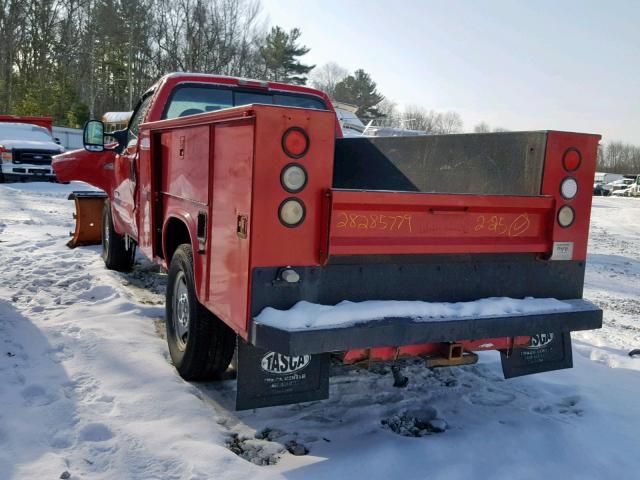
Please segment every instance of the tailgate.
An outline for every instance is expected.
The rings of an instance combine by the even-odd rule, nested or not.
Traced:
[[[329,227],[327,252],[329,257],[337,255],[392,254],[514,253],[518,252],[549,253],[552,247],[551,235],[554,218],[554,198],[546,196],[473,195],[344,190],[332,189],[328,194]]]

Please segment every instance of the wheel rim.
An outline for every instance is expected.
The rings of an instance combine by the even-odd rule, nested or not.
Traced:
[[[189,330],[190,311],[188,293],[186,279],[184,272],[179,272],[176,276],[173,291],[172,320],[178,348],[184,352],[188,340]]]

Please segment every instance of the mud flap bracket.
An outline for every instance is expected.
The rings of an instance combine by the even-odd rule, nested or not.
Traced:
[[[329,395],[329,373],[330,353],[325,353],[307,355],[289,356],[255,347],[238,337],[236,410],[243,410],[326,399]]]
[[[501,358],[504,377],[509,378],[550,371],[569,368],[573,367],[571,339],[570,332],[550,332],[533,335],[529,346],[512,350],[508,352],[501,351]]]

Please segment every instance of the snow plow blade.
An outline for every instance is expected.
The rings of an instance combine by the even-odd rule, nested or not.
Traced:
[[[502,337],[531,336],[546,332],[568,333],[572,331],[602,328],[602,310],[590,302],[582,299],[561,300],[571,305],[570,309],[542,313],[514,314],[486,317],[461,317],[446,319],[429,320],[412,318],[388,318],[368,321],[345,327],[287,329],[261,324],[256,319],[252,319],[249,339],[251,344],[259,348],[287,355],[306,355],[327,352],[345,351],[351,349],[381,347]]]
[[[74,232],[69,232],[72,238],[67,244],[68,247],[73,248],[86,245],[100,244],[102,237],[102,213],[105,199],[108,197],[104,192],[98,191],[78,191],[70,193],[68,200],[74,200],[76,209],[74,216],[76,223]]]

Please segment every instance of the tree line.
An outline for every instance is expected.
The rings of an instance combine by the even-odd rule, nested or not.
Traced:
[[[353,74],[333,61],[312,70],[310,77],[311,85],[326,92],[334,100],[357,106],[356,114],[366,123],[370,121],[377,126],[391,127],[423,131],[430,134],[443,134],[462,133],[465,126],[460,115],[453,111],[439,112],[415,105],[407,105],[401,111],[394,102],[384,97],[378,90],[376,84],[368,74],[362,70],[356,70]],[[612,173],[640,174],[640,147],[619,141],[612,141],[599,145],[596,170]],[[480,122],[472,128],[473,133],[508,132],[507,128],[491,126],[485,122]]]
[[[610,141],[599,146],[598,155],[597,170],[605,172],[627,174],[640,174],[640,147],[635,145],[619,141]]]
[[[461,116],[455,111],[439,112],[414,105],[409,105],[400,111],[396,103],[384,97],[377,89],[377,85],[368,73],[361,69],[357,69],[352,73],[334,62],[330,62],[322,66],[318,67],[311,72],[310,79],[312,86],[327,93],[333,100],[357,107],[356,114],[364,123],[372,122],[375,126],[381,126],[423,131],[434,134],[457,133],[461,132],[463,128],[463,122]]]
[[[366,123],[421,131],[434,134],[461,133],[465,127],[461,116],[455,111],[440,112],[409,104],[402,109],[382,94],[369,74],[360,68],[352,72],[333,62],[317,67],[303,63],[301,58],[311,50],[301,43],[301,31],[295,28],[288,31],[278,26],[267,26],[263,18],[259,0],[0,0],[0,114],[51,115],[58,126],[81,127],[87,119],[97,117],[106,111],[131,110],[140,95],[165,73],[176,71],[204,72],[301,84],[307,83],[327,93],[333,100],[353,105],[357,108],[357,115]],[[640,172],[640,147],[620,142],[610,142],[601,146],[598,157],[598,169],[606,171],[625,173]],[[507,131],[481,122],[472,129],[476,132]]]
[[[259,0],[0,0],[0,113],[24,115],[51,115],[58,126],[81,127],[87,119],[97,117],[106,111],[131,110],[140,95],[165,73],[176,71],[204,72],[301,84],[305,84],[311,72],[312,85],[324,91],[333,99],[358,106],[358,116],[366,122],[436,133],[452,133],[462,129],[462,120],[456,112],[439,113],[413,106],[402,112],[379,92],[376,84],[367,72],[359,68],[352,73],[332,63],[319,68],[304,63],[300,60],[310,49],[300,43],[301,31],[295,28],[287,31],[278,26],[268,27],[263,20]]]
[[[298,58],[308,52],[308,48],[299,44],[300,30],[287,31],[277,26],[267,28],[260,14],[260,3],[256,0],[0,0],[0,112],[25,115],[52,115],[57,125],[80,127],[88,118],[101,115],[105,111],[131,110],[138,97],[162,75],[174,71],[206,72],[303,84],[314,65],[302,64]]]

